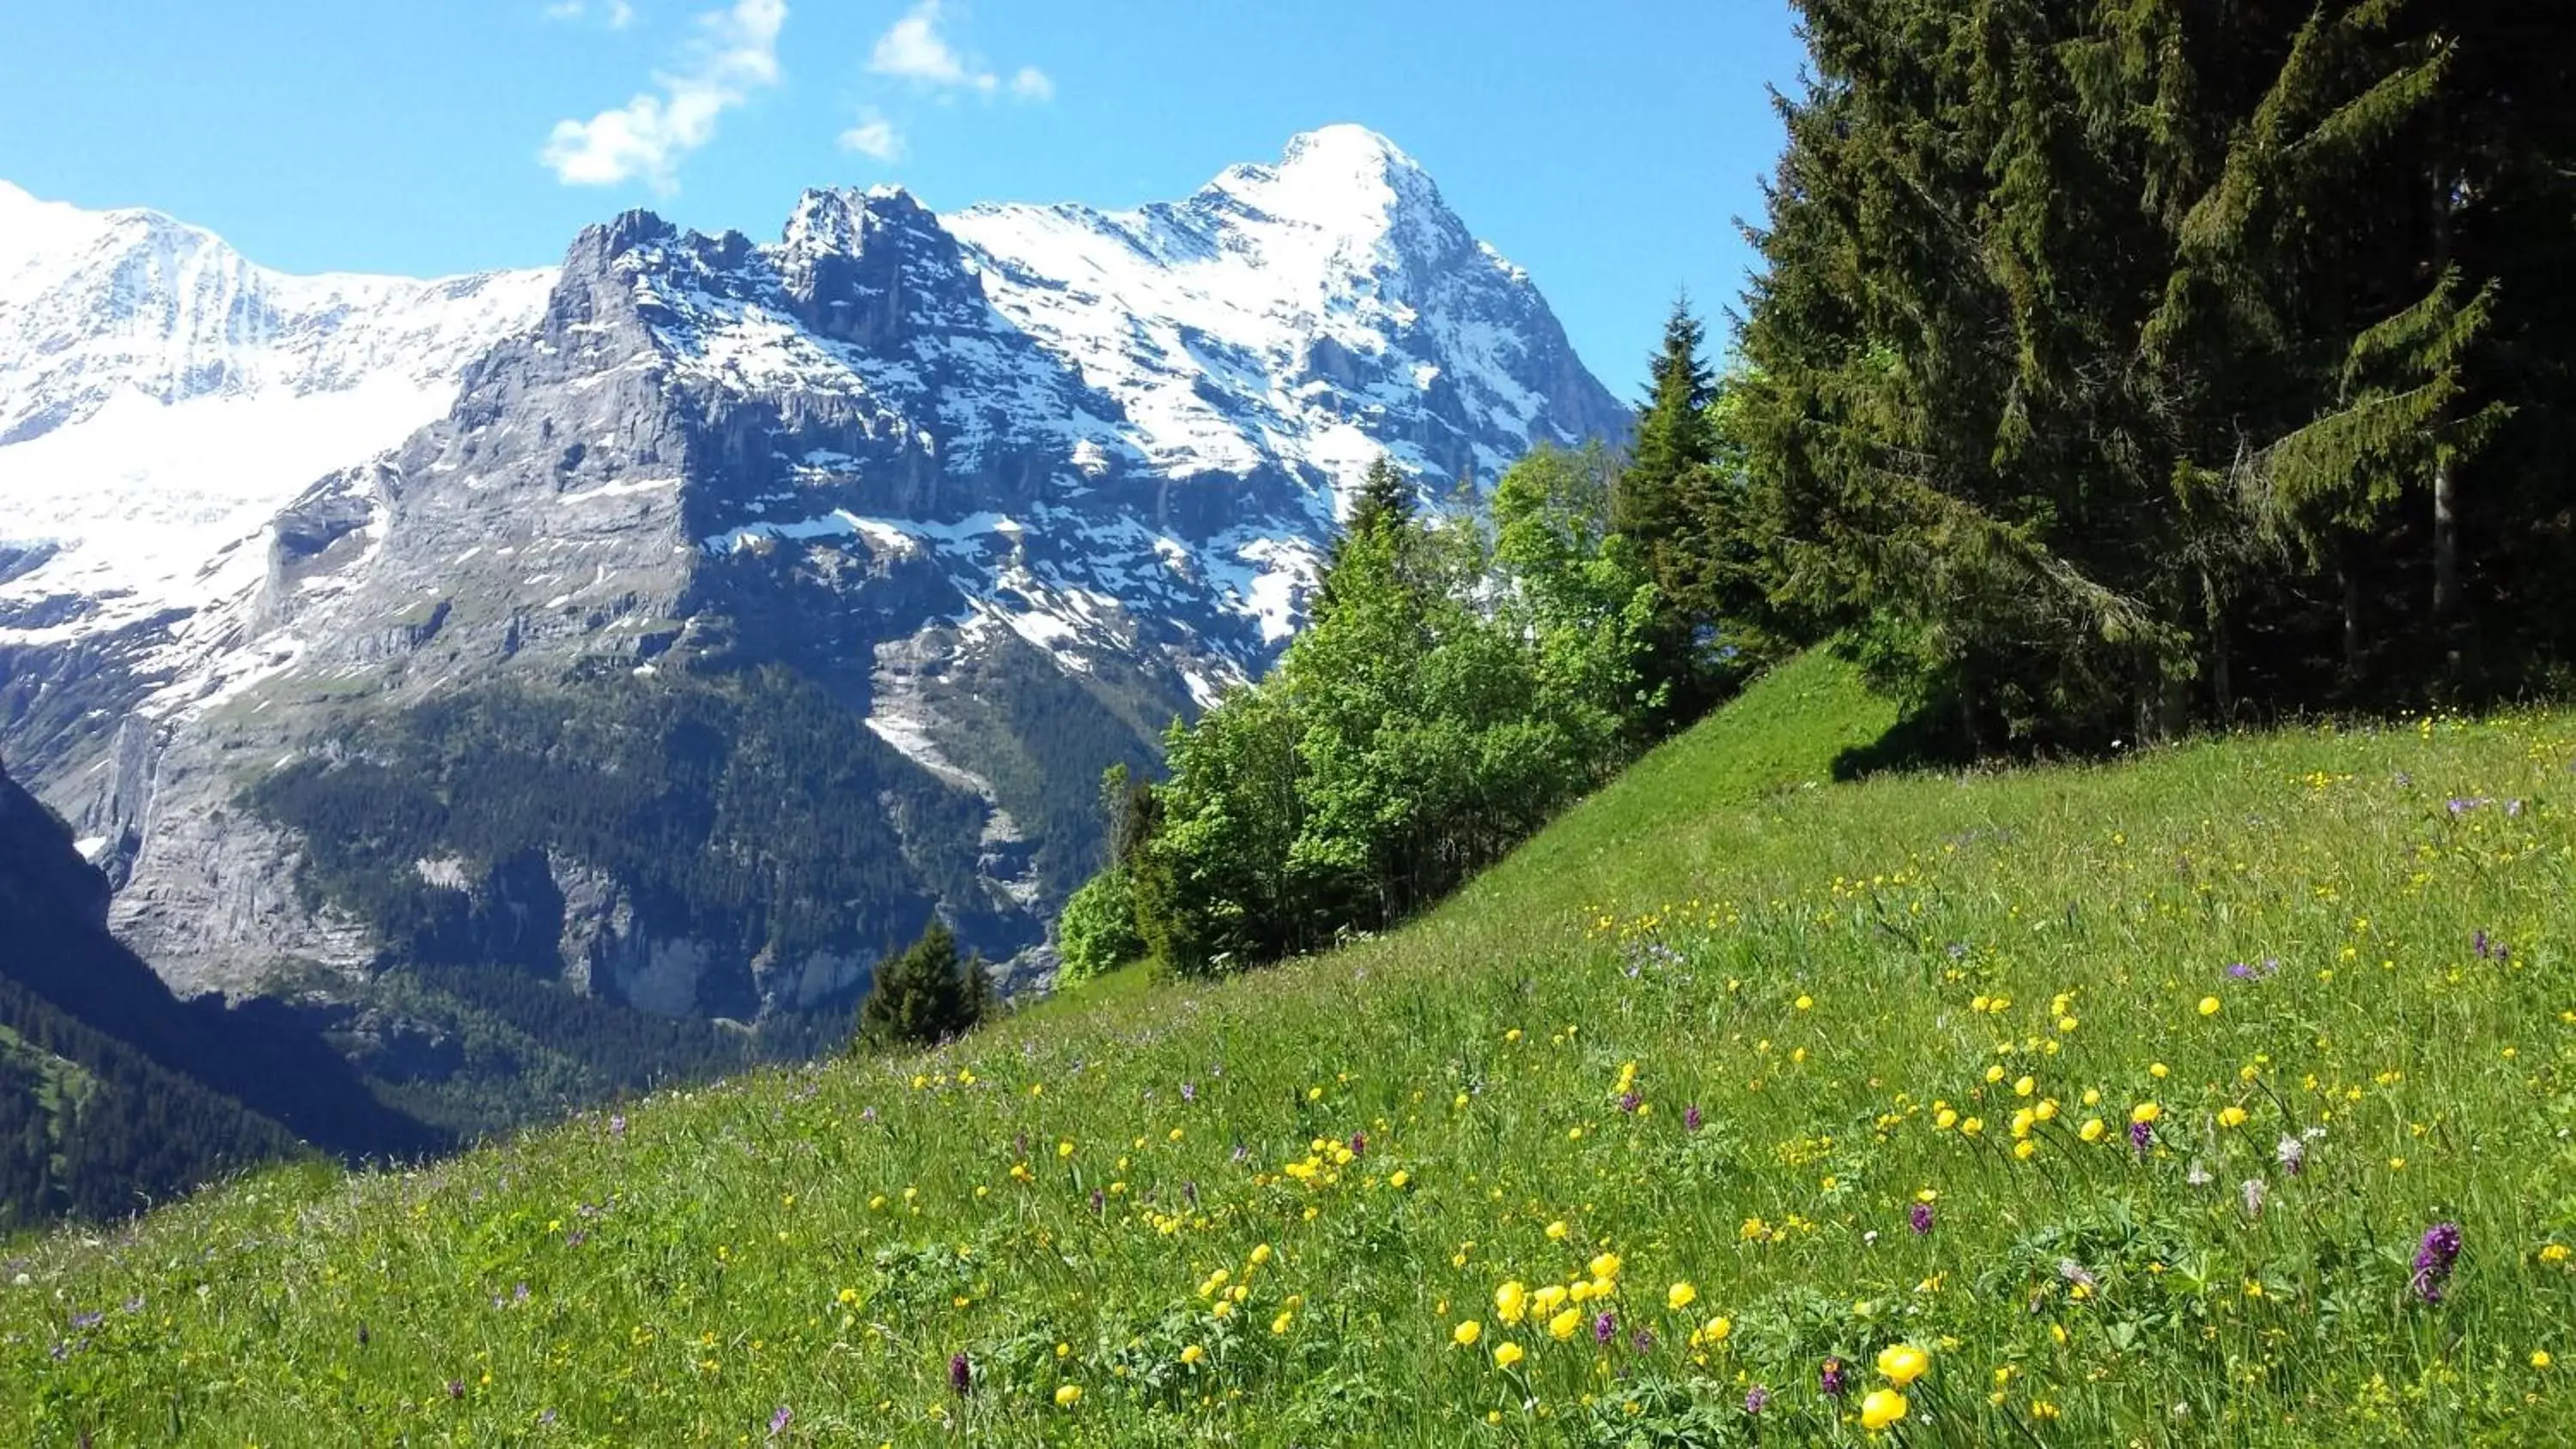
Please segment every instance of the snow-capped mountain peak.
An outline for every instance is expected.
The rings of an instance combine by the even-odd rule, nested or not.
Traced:
[[[1339,124],[1291,137],[1277,165],[1239,165],[1222,172],[1193,199],[1205,204],[1222,202],[1247,216],[1298,224],[1365,251],[1391,240],[1413,256],[1436,260],[1442,252],[1470,242],[1463,224],[1446,206],[1433,179],[1407,154],[1384,136],[1357,125]]]
[[[1617,434],[1625,415],[1584,371],[1525,273],[1474,239],[1425,171],[1390,141],[1362,127],[1338,124],[1292,138],[1278,164],[1233,166],[1186,200],[1109,213],[1082,206],[986,205],[943,218],[966,245],[996,309],[1125,405],[1146,455],[1178,473],[1238,471],[1283,456],[1347,487],[1381,450],[1426,478],[1488,477],[1536,440]]]

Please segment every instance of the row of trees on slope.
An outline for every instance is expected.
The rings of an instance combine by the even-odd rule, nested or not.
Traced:
[[[1059,933],[1066,974],[1074,980],[1121,959],[1145,954],[1184,974],[1219,972],[1329,945],[1340,935],[1397,922],[1488,864],[1614,770],[1661,725],[1672,690],[1656,676],[1656,593],[1637,548],[1610,527],[1616,469],[1607,453],[1540,450],[1504,473],[1485,516],[1464,508],[1428,518],[1416,512],[1411,485],[1383,460],[1375,466],[1323,573],[1307,626],[1272,673],[1166,737],[1167,781],[1149,786],[1111,772],[1114,863],[1069,901]]]
[[[1715,395],[1707,465],[1639,505],[1672,606],[1700,624],[1850,639],[1882,682],[1944,713],[1974,747],[2092,743],[2314,707],[2371,707],[2559,686],[2576,645],[2576,152],[2576,28],[2558,8],[2513,0],[1979,0],[1800,0],[1813,83],[1780,107],[1788,132],[1733,369]]]

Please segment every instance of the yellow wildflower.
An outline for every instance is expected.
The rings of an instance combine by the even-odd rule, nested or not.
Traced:
[[[1922,1349],[1909,1343],[1896,1343],[1882,1349],[1877,1357],[1876,1366],[1879,1373],[1899,1388],[1907,1387],[1929,1369],[1929,1355]]]

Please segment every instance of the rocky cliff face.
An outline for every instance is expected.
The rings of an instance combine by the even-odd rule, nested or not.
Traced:
[[[326,474],[210,567],[246,586],[146,625],[126,720],[104,729],[96,631],[0,617],[0,716],[116,879],[115,924],[173,980],[249,993],[284,979],[365,982],[413,957],[508,969],[652,1014],[761,1018],[847,1002],[874,956],[938,913],[989,954],[1042,970],[1046,915],[1089,864],[1092,785],[1109,762],[1150,762],[1161,726],[1266,666],[1295,627],[1346,490],[1383,453],[1436,489],[1492,473],[1529,446],[1617,433],[1625,414],[1580,365],[1528,278],[1473,240],[1426,174],[1379,136],[1337,127],[1296,139],[1278,166],[1233,168],[1187,201],[1125,213],[1015,205],[937,216],[897,189],[805,194],[774,244],[681,231],[641,211],[582,233],[533,316],[457,369],[453,406],[385,452]]]

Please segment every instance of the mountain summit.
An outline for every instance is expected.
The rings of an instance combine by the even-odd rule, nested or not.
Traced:
[[[144,587],[68,568],[81,551],[245,456],[201,446],[202,469],[128,467],[123,491],[57,491],[47,526],[0,556],[0,737],[116,881],[116,927],[178,984],[333,1002],[386,1078],[466,1071],[494,1017],[519,1023],[569,995],[598,1010],[764,1022],[845,1009],[876,953],[937,914],[988,955],[1040,972],[1051,910],[1096,861],[1095,781],[1111,762],[1150,768],[1163,726],[1267,667],[1295,628],[1347,494],[1381,454],[1434,490],[1490,478],[1530,445],[1617,434],[1626,412],[1583,368],[1528,276],[1476,241],[1417,164],[1375,133],[1339,125],[1294,138],[1276,165],[1233,167],[1187,198],[1132,210],[995,204],[940,216],[897,188],[805,192],[772,243],[687,231],[640,210],[583,230],[556,271],[424,283],[275,277],[167,220],[49,210],[57,236],[0,271],[0,330],[19,432],[0,451],[0,489],[32,490],[57,474],[25,461],[67,436],[114,470],[118,409],[216,438],[215,420],[397,387],[422,415],[396,433],[360,435],[285,494],[223,484],[262,515]]]

